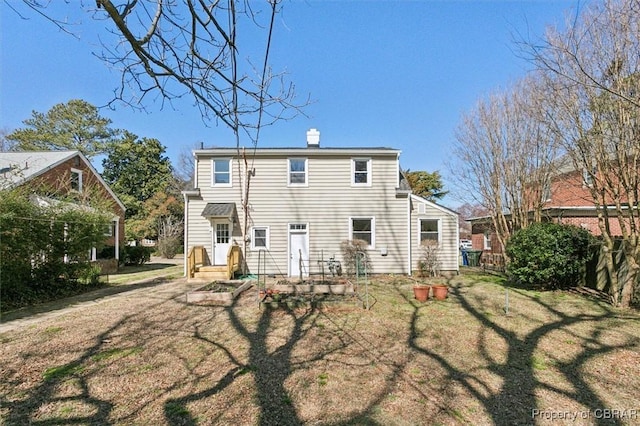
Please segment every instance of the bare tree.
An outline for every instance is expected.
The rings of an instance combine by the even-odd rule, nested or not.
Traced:
[[[548,116],[550,127],[561,140],[576,169],[584,171],[588,176],[590,191],[598,213],[599,225],[602,234],[606,263],[611,282],[610,291],[612,303],[626,308],[630,304],[640,269],[640,234],[638,210],[640,159],[640,59],[640,0],[607,0],[601,4],[595,4],[584,10],[580,16],[567,22],[567,29],[562,32],[552,29],[548,31],[543,43],[527,43],[526,48],[534,62],[547,75],[546,86],[555,93],[551,98],[553,113]],[[616,261],[616,252],[614,222],[621,233],[621,250],[627,261],[626,273],[620,269],[620,263]]]
[[[115,99],[136,107],[141,106],[150,98],[154,102],[158,97],[165,103],[187,96],[193,100],[205,122],[221,123],[233,131],[238,152],[237,167],[241,177],[240,187],[243,213],[243,237],[245,248],[249,222],[249,193],[252,170],[247,159],[253,154],[240,151],[241,137],[248,137],[257,147],[261,129],[278,121],[294,117],[308,101],[300,105],[295,104],[295,89],[282,73],[274,73],[268,65],[275,19],[280,7],[280,0],[265,0],[261,2],[230,0],[96,0],[93,12],[96,19],[107,19],[108,29],[117,39],[111,43],[103,42],[103,51],[98,54],[110,66],[121,71],[121,84],[115,92]],[[66,29],[65,21],[45,14],[41,0],[22,0],[32,9],[45,16],[56,25]],[[247,42],[257,37],[265,33],[264,47],[256,60]]]
[[[544,125],[543,119],[545,107],[537,76],[533,75],[520,81],[508,91],[492,94],[485,100],[480,100],[475,109],[464,115],[457,129],[454,151],[456,162],[450,166],[459,186],[465,187],[472,200],[490,212],[499,243],[503,248],[513,232],[525,227],[532,221],[539,221],[544,203],[543,191],[553,169],[553,162],[558,153],[558,146],[553,136]]]

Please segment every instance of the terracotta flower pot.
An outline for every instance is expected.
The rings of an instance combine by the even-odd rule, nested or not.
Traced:
[[[440,284],[432,286],[433,290],[433,297],[437,300],[444,300],[446,299],[448,294],[448,290],[447,286]]]
[[[421,302],[425,302],[428,300],[429,296],[430,286],[426,285],[417,285],[413,287],[415,300],[416,299]]]

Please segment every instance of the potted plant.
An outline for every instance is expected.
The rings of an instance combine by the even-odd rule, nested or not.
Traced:
[[[430,287],[429,285],[421,284],[417,284],[413,286],[414,295],[415,299],[416,299],[420,302],[425,302],[427,301],[429,297]]]
[[[432,286],[433,292],[433,297],[437,300],[444,300],[447,298],[448,292],[448,288],[446,285],[442,284],[436,284]]]

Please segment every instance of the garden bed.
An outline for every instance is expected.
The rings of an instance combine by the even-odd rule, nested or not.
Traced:
[[[354,294],[354,287],[352,283],[345,279],[338,279],[334,280],[310,280],[297,283],[284,280],[280,281],[273,285],[272,289],[281,293],[306,294],[334,294],[338,295],[349,294]]]
[[[233,300],[241,293],[249,288],[254,284],[254,280],[219,280],[208,284],[205,286],[193,291],[186,293],[186,299],[187,303],[201,303],[229,306],[233,305]]]

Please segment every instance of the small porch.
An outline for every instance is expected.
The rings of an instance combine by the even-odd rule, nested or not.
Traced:
[[[212,265],[210,258],[204,246],[195,246],[190,249],[186,260],[187,272],[187,278],[189,281],[194,280],[206,281],[223,280],[229,280],[233,279],[236,272],[240,271],[241,265],[241,250],[238,245],[232,244],[227,251],[226,264],[222,265]]]

